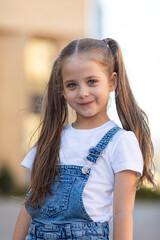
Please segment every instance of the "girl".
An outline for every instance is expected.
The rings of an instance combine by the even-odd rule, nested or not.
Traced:
[[[113,240],[132,240],[132,212],[134,204],[137,176],[139,177],[138,183],[142,184],[145,179],[154,185],[153,176],[151,170],[153,154],[153,147],[145,113],[138,106],[133,96],[128,80],[118,42],[112,39],[99,40],[86,38],[72,41],[64,48],[55,62],[48,85],[48,90],[44,116],[38,141],[22,162],[22,166],[32,170],[30,187],[26,197],[25,206],[22,206],[17,222],[13,238],[14,240],[47,239],[79,239],[88,240],[109,239],[109,223],[113,217]],[[110,120],[106,111],[110,93],[114,90],[117,110],[123,129],[119,128],[114,121]],[[66,126],[66,120],[68,116],[67,103],[76,111],[76,121]]]

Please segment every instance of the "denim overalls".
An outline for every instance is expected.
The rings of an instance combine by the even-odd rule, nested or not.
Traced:
[[[91,165],[95,163],[102,153],[104,149],[107,145],[116,132],[121,128],[117,127],[114,127],[106,133],[96,146],[89,149],[89,153],[85,160],[85,166],[67,165],[61,165],[61,175],[59,184],[56,190],[53,195],[47,194],[46,201],[42,207],[38,205],[35,211],[30,206],[26,204],[26,208],[32,218],[30,226],[28,236],[24,239],[29,240],[33,239],[40,240],[45,239],[60,240],[64,239],[71,240],[100,240],[98,239],[109,240],[109,226],[108,222],[100,223],[102,222],[94,222],[87,213],[84,207],[82,198],[83,190],[88,179],[90,174],[91,169]],[[57,182],[57,176],[56,176],[51,187],[51,193],[54,190]],[[58,173],[58,167],[55,172]],[[29,191],[26,196],[26,198],[29,194]]]

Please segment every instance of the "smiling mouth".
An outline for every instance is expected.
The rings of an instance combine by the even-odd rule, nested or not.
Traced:
[[[90,104],[94,102],[94,100],[91,101],[83,103],[78,103],[82,106],[85,106]]]

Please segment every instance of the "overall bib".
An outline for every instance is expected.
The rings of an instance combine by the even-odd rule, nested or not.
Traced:
[[[102,153],[104,149],[107,145],[116,132],[121,128],[117,127],[114,127],[106,133],[96,146],[89,149],[89,154],[85,159],[86,161],[84,166],[68,165],[61,165],[60,180],[59,184],[53,195],[47,194],[46,200],[43,206],[38,205],[35,211],[26,203],[26,208],[32,218],[27,237],[24,239],[29,240],[40,240],[44,239],[53,240],[60,240],[64,239],[71,240],[98,240],[100,239],[105,240],[109,240],[109,226],[108,222],[100,223],[102,222],[94,222],[87,213],[84,207],[82,197],[83,191],[90,174],[91,170],[91,165],[95,163]],[[50,189],[52,193],[53,192],[57,183],[57,174]],[[25,198],[27,198],[30,192],[28,192]],[[55,172],[58,173],[58,166]]]

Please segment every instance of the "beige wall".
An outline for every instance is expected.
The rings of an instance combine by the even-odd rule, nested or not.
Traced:
[[[28,39],[37,37],[44,39],[49,39],[56,44],[58,53],[71,39],[82,37],[85,35],[85,0],[34,0],[21,1],[17,0],[0,0],[0,169],[5,162],[9,166],[17,183],[22,186],[26,183],[27,172],[19,165],[25,155],[26,151],[23,146],[24,136],[24,123],[29,112],[29,97],[28,84],[25,73],[24,64],[24,49]]]
[[[2,34],[0,37],[0,64],[1,68],[0,73],[0,131],[0,165],[4,164],[4,162],[10,166],[12,170],[14,175],[18,177],[16,181],[19,181],[23,175],[23,171],[18,172],[18,176],[17,171],[20,158],[22,157],[21,144],[23,132],[22,130],[23,118],[24,117],[21,111],[27,104],[27,97],[25,88],[25,84],[23,68],[23,51],[25,40],[22,36]]]
[[[4,29],[8,29],[11,31],[15,31],[24,33],[49,37],[50,36],[52,37],[64,39],[64,37],[68,39],[75,37],[80,37],[85,34],[85,0],[33,0],[22,0],[24,1],[16,0],[0,0],[0,28]]]

